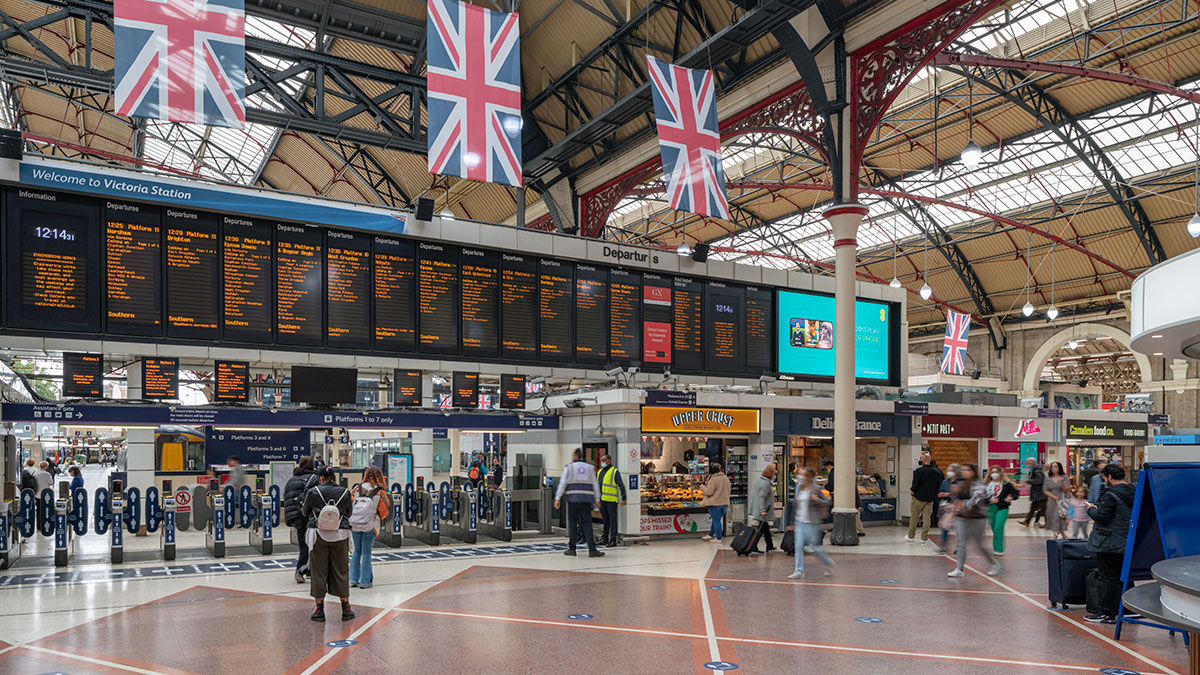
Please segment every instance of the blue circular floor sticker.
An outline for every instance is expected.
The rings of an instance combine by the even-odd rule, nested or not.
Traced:
[[[856,617],[854,620],[857,622],[870,624],[881,623],[884,621],[880,618],[874,617]]]
[[[736,670],[740,668],[737,663],[723,661],[706,662],[703,666],[711,670],[722,671]]]
[[[357,641],[353,640],[339,640],[327,642],[325,646],[332,648],[340,648],[349,647],[357,644]]]
[[[594,618],[594,616],[589,614],[571,614],[566,618],[573,620],[590,620]]]
[[[1099,670],[1099,672],[1105,675],[1141,675],[1137,671],[1121,668],[1104,668]]]
[[[719,591],[730,590],[731,586],[721,585],[713,585],[715,586],[710,586],[710,589]]]
[[[896,585],[902,583],[898,580],[890,579],[884,579],[880,581],[880,583],[885,584],[892,585]]]

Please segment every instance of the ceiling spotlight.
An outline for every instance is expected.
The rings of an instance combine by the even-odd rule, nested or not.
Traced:
[[[1078,347],[1078,341],[1074,339],[1071,339],[1068,343],[1068,345],[1067,345],[1069,349],[1074,350]]]
[[[1196,213],[1187,223],[1187,232],[1194,238],[1200,237],[1200,213]]]
[[[893,277],[893,279],[889,282],[889,286],[893,288],[897,289],[901,288],[901,283],[897,277]]]
[[[1034,313],[1035,309],[1031,302],[1027,301],[1022,308],[1022,312],[1024,316],[1029,317]]]
[[[678,255],[683,256],[689,256],[692,254],[692,250],[685,240],[679,244],[676,251]]]
[[[972,140],[967,143],[962,152],[961,156],[961,160],[964,166],[970,170],[974,170],[979,167],[982,156],[982,148]]]
[[[930,299],[932,295],[932,288],[926,283],[924,283],[919,292],[921,297],[926,300]]]
[[[1046,311],[1047,318],[1052,321],[1056,319],[1059,314],[1059,311],[1057,307],[1052,304]]]

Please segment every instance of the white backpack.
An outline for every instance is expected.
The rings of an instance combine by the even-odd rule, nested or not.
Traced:
[[[350,519],[351,530],[360,532],[373,530],[377,509],[377,504],[374,493],[368,496],[363,494],[360,487],[353,503]]]
[[[340,528],[341,514],[337,506],[348,491],[343,491],[342,495],[333,503],[326,503],[319,512],[317,520],[317,530],[327,532],[335,532]]]

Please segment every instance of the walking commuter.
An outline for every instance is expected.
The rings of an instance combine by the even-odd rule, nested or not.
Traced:
[[[930,464],[932,459],[930,455],[924,453],[919,459],[919,466],[913,473],[912,486],[910,490],[911,497],[910,518],[908,533],[905,537],[905,541],[910,542],[915,541],[915,535],[918,524],[918,520],[922,521],[921,542],[926,544],[931,525],[933,506],[936,500],[940,485],[944,477],[942,473]]]
[[[32,457],[25,460],[25,466],[21,469],[20,484],[21,490],[33,490],[36,498],[39,492],[38,487],[38,482],[36,476],[37,471],[36,462]]]
[[[353,547],[349,575],[351,586],[367,589],[373,586],[372,549],[382,521],[387,515],[389,506],[384,488],[386,481],[380,468],[376,466],[370,466],[364,471],[362,481],[355,490],[350,522]]]
[[[563,554],[570,556],[576,556],[576,546],[579,541],[586,542],[589,552],[589,557],[599,557],[605,554],[597,549],[591,518],[592,506],[600,507],[600,491],[595,472],[591,465],[582,461],[582,450],[577,448],[573,453],[573,461],[564,467],[557,489],[554,506],[559,509],[564,495],[567,503],[568,531],[569,535],[568,548]]]
[[[481,461],[477,456],[470,461],[468,472],[468,480],[472,488],[477,488],[481,482],[485,479],[486,473]]]
[[[775,549],[770,531],[775,519],[774,492],[774,484],[775,470],[773,466],[768,465],[754,484],[750,494],[747,512],[748,525],[757,526],[759,531],[759,536],[766,541],[766,554]],[[750,553],[764,553],[758,549],[757,540]]]
[[[1027,466],[1026,483],[1029,489],[1030,509],[1025,519],[1019,522],[1022,526],[1036,525],[1039,517],[1044,518],[1046,509],[1046,498],[1043,487],[1045,476],[1041,468],[1037,466],[1035,458],[1029,458],[1025,461]]]
[[[71,466],[68,471],[70,476],[72,476],[69,487],[69,491],[72,495],[76,490],[85,488],[84,480],[81,474],[80,468],[76,466]]]
[[[1004,534],[1011,504],[1019,496],[1019,492],[1007,477],[1002,467],[994,465],[989,472],[989,479],[986,485],[989,499],[987,515],[989,526],[993,535],[992,540],[993,553],[998,556],[1004,556]]]
[[[1086,489],[1090,487],[1092,478],[1100,473],[1102,463],[1100,459],[1093,459],[1087,468],[1083,470],[1080,476],[1080,481],[1079,485]]]
[[[44,490],[53,488],[54,479],[49,470],[49,461],[43,461],[38,464],[38,469],[32,474],[37,482],[37,486],[36,495],[40,496]]]
[[[984,483],[978,479],[975,464],[960,464],[961,479],[953,488],[954,497],[959,501],[959,512],[955,520],[956,539],[956,568],[948,573],[947,577],[963,577],[966,562],[968,545],[975,544],[992,565],[986,572],[990,577],[1000,573],[1004,570],[999,561],[983,542],[984,530],[986,523],[988,492]]]
[[[714,461],[709,464],[709,476],[707,480],[700,488],[703,496],[702,505],[708,508],[711,522],[709,531],[702,539],[706,541],[721,542],[724,529],[724,518],[730,503],[731,484],[720,463]]]
[[[1087,538],[1091,521],[1087,513],[1088,507],[1088,503],[1086,499],[1087,493],[1087,489],[1082,486],[1076,489],[1075,498],[1071,500],[1069,504],[1070,512],[1070,538],[1075,539]]]
[[[618,503],[624,506],[627,496],[626,489],[619,471],[612,465],[610,456],[606,454],[600,458],[601,467],[598,478],[601,492],[601,515],[603,523],[603,531],[600,543],[605,546],[612,547],[617,545],[618,523]]]
[[[283,500],[285,524],[296,529],[299,545],[299,553],[296,564],[295,581],[299,584],[305,583],[305,578],[309,573],[309,547],[307,539],[307,519],[301,512],[308,490],[315,486],[318,480],[313,457],[303,455],[293,471],[293,475],[285,484]]]
[[[1098,504],[1100,496],[1104,489],[1106,484],[1102,477],[1103,469],[1110,463],[1105,459],[1099,459],[1098,464],[1099,472],[1092,476],[1088,484],[1088,501],[1094,504]]]
[[[952,498],[952,489],[957,480],[959,466],[956,462],[948,466],[943,479],[939,487],[938,498],[939,498],[938,523],[941,530],[940,547],[945,553],[950,532],[953,528],[953,524],[957,514],[957,504]]]
[[[1098,612],[1084,617],[1088,622],[1114,623],[1121,600],[1122,588],[1120,577],[1130,524],[1135,493],[1134,487],[1127,482],[1125,470],[1117,463],[1108,463],[1098,475],[1105,485],[1098,502],[1088,504],[1088,514],[1094,524],[1086,546],[1096,554],[1098,577]]]
[[[1070,493],[1070,485],[1060,462],[1055,461],[1048,465],[1048,474],[1044,483],[1044,492],[1048,499],[1046,510],[1046,529],[1054,533],[1055,537],[1065,539],[1068,519],[1068,508],[1067,503]]]
[[[793,507],[794,519],[794,549],[795,569],[788,579],[797,580],[804,578],[804,552],[810,552],[819,557],[826,566],[824,576],[831,576],[834,565],[833,561],[821,546],[823,535],[821,526],[832,502],[823,495],[821,489],[814,483],[815,471],[809,468],[802,468],[800,472],[794,495]]]
[[[240,499],[241,487],[246,484],[246,470],[237,456],[230,456],[227,460],[227,464],[230,469],[230,477],[228,482],[234,489],[234,495]]]
[[[335,471],[326,465],[318,474],[318,485],[306,493],[302,509],[303,516],[308,519],[311,575],[310,594],[317,604],[309,619],[320,622],[325,622],[324,601],[327,592],[341,599],[341,616],[343,621],[356,618],[349,602],[349,560],[351,500],[348,489],[337,485]]]

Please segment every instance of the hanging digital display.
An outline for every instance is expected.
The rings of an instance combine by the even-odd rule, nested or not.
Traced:
[[[215,362],[213,375],[214,389],[214,400],[218,402],[229,402],[246,403],[249,399],[249,363],[244,361],[223,361],[219,360]]]
[[[321,346],[323,342],[324,311],[323,292],[323,246],[322,229],[281,223],[275,225],[276,323],[279,344],[303,346]]]
[[[378,351],[413,352],[416,348],[416,273],[415,248],[413,242],[375,235],[373,256],[374,268],[374,346]]]
[[[499,354],[499,325],[497,315],[500,286],[499,254],[495,252],[464,247],[460,252],[462,307],[462,355],[484,358],[496,358]]]
[[[573,316],[574,312],[573,265],[562,261],[542,259],[539,263],[539,339],[540,359],[549,362],[563,363],[572,361],[574,353],[573,344]]]
[[[454,371],[452,375],[452,407],[459,408],[477,408],[479,403],[479,374],[475,372]]]
[[[414,371],[394,369],[393,374],[393,407],[411,407],[418,408],[422,406],[423,386],[422,371]]]
[[[499,408],[504,409],[524,409],[526,398],[526,379],[525,375],[503,374],[500,380]]]
[[[745,288],[709,280],[704,286],[704,356],[706,370],[723,373],[745,373]]]
[[[372,339],[371,324],[371,277],[372,267],[371,244],[372,236],[368,234],[331,230],[325,230],[327,318],[326,337],[328,346],[352,349],[370,349]]]
[[[698,282],[690,279],[676,278],[673,283],[672,292],[672,364],[676,370],[701,370],[704,366],[703,333],[702,285]]]
[[[538,282],[537,259],[503,252],[501,256],[501,302],[500,310],[501,332],[501,357],[507,359],[537,360],[537,314]]]
[[[177,358],[148,357],[142,360],[142,398],[150,400],[175,400],[179,398],[179,362]]]
[[[834,346],[836,330],[844,329],[835,324],[834,296],[808,292],[777,291],[777,313],[778,369],[780,373],[807,378],[832,378],[834,373]],[[896,320],[896,306],[891,303],[858,299],[855,304],[855,370],[857,379],[866,383],[892,384],[896,382],[896,363],[899,338]]]
[[[668,278],[648,273],[643,275],[642,295],[643,333],[643,363],[670,365],[672,360],[672,328],[673,324],[672,301],[672,281]]]
[[[772,370],[772,323],[774,319],[774,294],[772,290],[751,286],[745,289],[745,333],[746,372],[752,375],[761,375]]]
[[[63,371],[62,394],[64,398],[102,398],[104,392],[103,387],[104,365],[103,356],[98,354],[76,353],[63,352]]]
[[[610,361],[616,364],[626,365],[634,361],[641,361],[642,357],[640,350],[641,340],[641,275],[636,272],[615,268],[608,270],[609,280],[609,347]]]
[[[104,223],[105,297],[105,314],[107,330],[112,333],[155,337],[163,334],[162,309],[162,247],[161,210],[155,207],[111,201],[106,201]]]
[[[439,354],[456,354],[459,350],[459,300],[460,282],[458,249],[447,245],[422,242],[418,246],[418,302],[419,350],[424,353]]]
[[[609,362],[609,335],[610,317],[609,313],[610,295],[607,268],[580,263],[575,266],[575,359],[580,364],[603,365]]]
[[[218,224],[215,216],[167,208],[165,214],[167,273],[167,337],[211,341],[218,339],[221,316],[220,247]]]
[[[273,241],[272,223],[226,216],[222,218],[222,243],[223,335],[225,340],[237,342],[271,343],[273,335],[273,265],[272,261]]]

